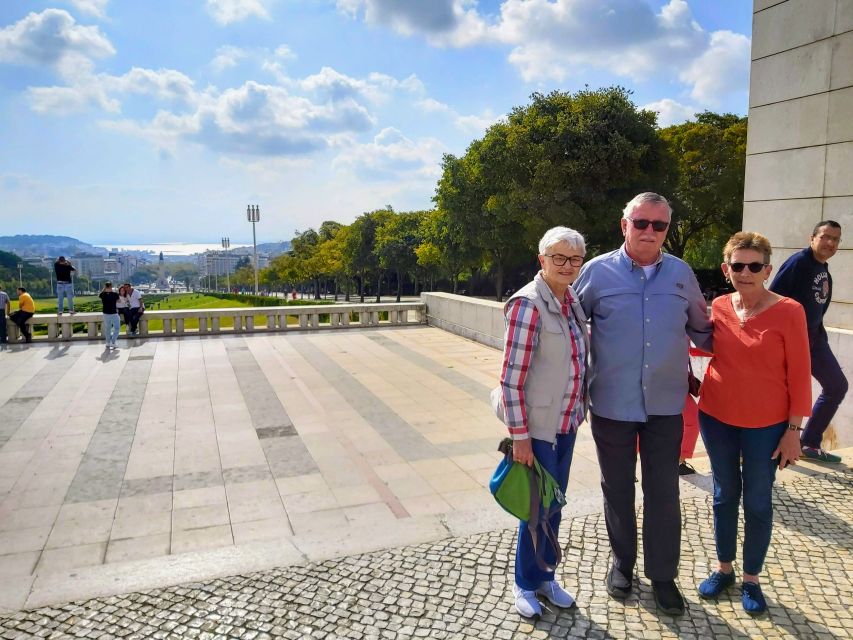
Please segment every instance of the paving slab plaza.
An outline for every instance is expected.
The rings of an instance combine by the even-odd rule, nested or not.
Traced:
[[[853,475],[845,463],[831,468],[807,463],[781,473],[776,488],[776,524],[764,581],[771,611],[757,620],[743,613],[736,588],[716,602],[699,601],[693,587],[711,568],[714,551],[707,458],[696,458],[699,474],[682,481],[684,527],[680,581],[688,601],[688,613],[679,619],[657,613],[645,578],[626,603],[611,600],[602,586],[609,560],[593,442],[585,425],[578,438],[561,538],[567,552],[560,574],[580,605],[569,611],[548,610],[534,625],[516,616],[509,596],[515,534],[513,520],[497,508],[485,487],[500,455],[494,450],[504,431],[487,404],[500,364],[499,352],[431,327],[417,327],[137,341],[112,354],[96,343],[14,347],[0,355],[0,638],[38,637],[231,638],[437,638],[588,637],[592,638],[725,637],[822,638],[853,637],[853,529]]]

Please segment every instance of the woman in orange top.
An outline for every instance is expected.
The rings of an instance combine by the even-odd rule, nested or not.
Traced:
[[[758,579],[769,545],[772,527],[772,485],[777,467],[782,468],[797,461],[801,453],[799,435],[803,419],[811,410],[810,356],[804,310],[799,303],[764,289],[771,271],[770,263],[771,248],[768,239],[754,232],[738,232],[725,244],[722,270],[736,292],[716,298],[712,305],[714,353],[702,383],[699,406],[700,429],[711,462],[714,484],[713,508],[718,569],[699,585],[699,594],[705,598],[715,598],[735,581],[732,563],[735,558],[739,508],[742,487],[745,527],[744,531],[742,605],[748,613],[759,614],[767,609]]]

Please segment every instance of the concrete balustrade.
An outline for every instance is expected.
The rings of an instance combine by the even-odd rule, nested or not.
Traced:
[[[426,306],[421,302],[404,303],[342,304],[307,306],[249,307],[210,309],[166,310],[146,310],[139,322],[139,337],[165,337],[195,335],[210,335],[328,329],[354,327],[424,324],[426,316]],[[34,327],[47,327],[47,333],[34,334],[33,341],[48,342],[103,339],[103,317],[101,313],[78,313],[74,315],[36,314],[28,323]],[[16,342],[20,334],[17,326],[8,319],[7,329],[10,342]],[[149,327],[156,321],[162,322],[162,329],[154,330]],[[85,330],[74,333],[74,325],[85,325]],[[387,320],[379,319],[387,313]]]

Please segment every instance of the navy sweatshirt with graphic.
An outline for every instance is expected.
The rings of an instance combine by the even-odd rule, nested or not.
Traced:
[[[826,332],[823,326],[823,317],[831,302],[832,280],[827,263],[822,263],[815,259],[811,247],[807,247],[788,258],[780,268],[770,287],[777,294],[792,298],[800,303],[805,311],[810,340]]]

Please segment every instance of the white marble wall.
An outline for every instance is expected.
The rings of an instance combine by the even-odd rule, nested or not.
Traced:
[[[815,222],[831,218],[841,223],[844,242],[830,264],[834,282],[833,302],[826,318],[832,344],[849,378],[853,363],[853,207],[853,0],[754,0],[754,8],[747,153],[743,228],[767,234],[774,247],[773,264],[777,267],[793,253],[807,244]],[[834,421],[843,445],[853,445],[853,403],[849,395]]]
[[[423,292],[420,297],[426,305],[426,320],[428,324],[492,347],[499,349],[503,349],[504,327],[503,303],[447,293],[437,292]]]

